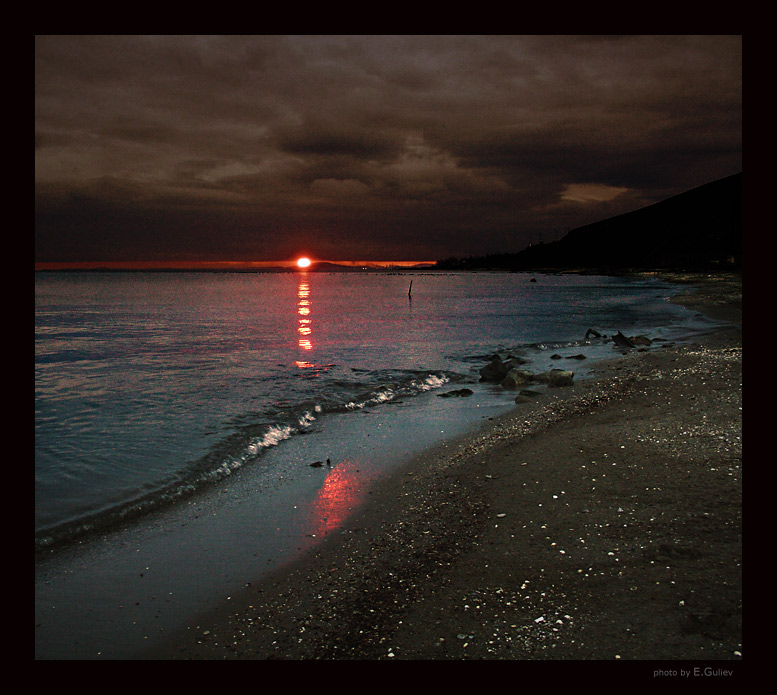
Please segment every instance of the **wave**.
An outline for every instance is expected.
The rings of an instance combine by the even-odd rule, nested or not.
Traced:
[[[442,372],[402,370],[382,371],[356,370],[359,379],[324,381],[314,399],[271,407],[248,418],[242,416],[240,425],[219,441],[200,459],[192,462],[172,480],[163,481],[150,491],[142,491],[132,498],[36,531],[35,543],[36,551],[48,550],[91,534],[108,531],[188,498],[213,486],[248,465],[256,463],[267,449],[278,446],[297,435],[309,433],[323,416],[359,411],[419,395],[437,388],[451,381],[458,381],[466,377],[460,374]]]
[[[451,380],[451,376],[443,374],[429,374],[419,379],[412,379],[407,383],[392,383],[379,386],[375,391],[367,393],[356,399],[348,402],[344,406],[344,410],[360,410],[370,406],[374,406],[393,401],[400,397],[417,395],[433,389],[438,388]]]

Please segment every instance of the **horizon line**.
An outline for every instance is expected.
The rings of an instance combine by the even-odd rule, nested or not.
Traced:
[[[278,268],[297,268],[297,259],[269,261],[73,261],[59,262],[55,261],[35,262],[35,270],[97,270],[101,269],[112,270],[244,270]],[[419,261],[405,260],[398,261],[384,260],[332,260],[311,258],[311,269],[320,264],[331,264],[346,267],[411,267],[419,265],[435,265],[437,261],[423,260]]]

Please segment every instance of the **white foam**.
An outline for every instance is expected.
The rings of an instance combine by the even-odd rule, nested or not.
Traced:
[[[302,416],[298,418],[299,425],[303,428],[307,427],[315,421],[316,417],[307,410]]]
[[[254,439],[248,446],[248,454],[255,455],[262,449],[277,445],[282,441],[289,438],[293,434],[293,429],[288,426],[272,425],[262,437]]]
[[[428,375],[425,379],[423,383],[421,388],[425,391],[433,389],[439,387],[443,385],[449,381],[449,377],[442,375]]]
[[[393,399],[396,395],[394,391],[390,389],[386,388],[378,392],[374,399],[371,400],[375,403],[381,403],[389,401]]]

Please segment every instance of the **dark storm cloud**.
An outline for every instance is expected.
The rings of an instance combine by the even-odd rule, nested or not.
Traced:
[[[401,148],[399,144],[381,136],[362,132],[346,132],[325,128],[318,128],[312,126],[294,128],[294,132],[285,135],[281,134],[279,141],[280,148],[286,152],[304,155],[341,156],[350,159],[392,159],[398,156]]]
[[[549,240],[569,228],[637,207],[741,170],[741,37],[720,36],[369,36],[48,36],[36,38],[36,260],[281,258],[304,246],[309,253],[328,258],[432,258],[473,253],[517,250],[540,237]]]

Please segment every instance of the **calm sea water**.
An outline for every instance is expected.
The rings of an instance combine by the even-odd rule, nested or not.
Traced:
[[[136,524],[208,494],[212,498],[251,482],[244,495],[269,528],[244,541],[255,546],[299,545],[299,537],[318,537],[340,525],[355,501],[342,492],[355,486],[356,475],[376,475],[396,457],[451,434],[487,415],[510,409],[513,397],[499,387],[478,383],[478,371],[494,352],[523,356],[537,371],[565,365],[582,378],[593,361],[614,355],[612,344],[583,340],[588,327],[612,336],[616,331],[675,341],[710,328],[706,320],[667,301],[678,290],[657,280],[582,276],[493,273],[286,273],[37,273],[35,283],[35,485],[36,549],[52,553],[62,540],[78,541],[81,548],[120,522]],[[104,557],[84,580],[60,588],[55,600],[51,569],[39,591],[41,602],[76,604],[93,601],[108,562]],[[224,534],[238,556],[245,523],[242,511],[228,530],[190,532],[199,542]],[[156,555],[169,553],[168,585],[192,558],[175,558],[170,543]],[[51,630],[48,649],[75,630],[65,622]],[[435,396],[466,386],[475,392],[471,398],[440,399]],[[561,364],[550,356],[582,353],[589,359]],[[85,631],[83,614],[69,618]],[[96,647],[89,655],[111,653]],[[86,633],[78,643],[90,644]]]

